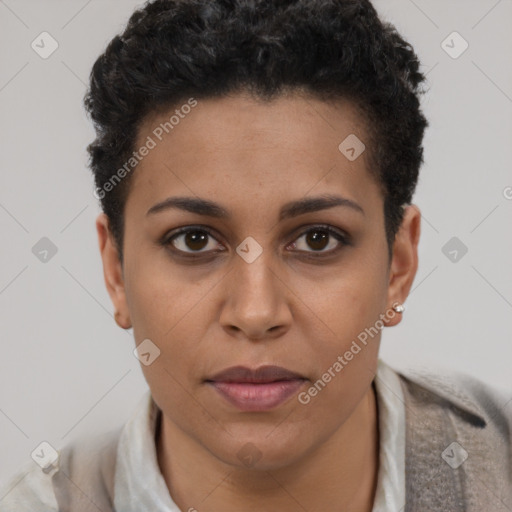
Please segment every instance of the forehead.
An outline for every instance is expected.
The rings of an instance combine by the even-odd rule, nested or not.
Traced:
[[[284,95],[270,101],[251,98],[248,94],[241,93],[221,98],[193,100],[196,106],[190,107],[191,100],[185,100],[167,109],[154,112],[147,116],[139,127],[138,142],[143,143],[146,135],[151,134],[161,143],[160,134],[170,142],[171,136],[176,143],[186,143],[180,147],[182,153],[192,149],[192,146],[203,151],[215,150],[223,146],[236,145],[238,150],[249,149],[255,145],[290,147],[296,150],[335,143],[336,148],[343,137],[356,132],[362,139],[366,138],[364,122],[356,105],[348,100],[341,99],[335,102],[325,102],[300,93]],[[194,141],[189,141],[191,132],[194,134]]]
[[[153,147],[137,165],[128,201],[146,205],[157,201],[172,193],[213,197],[228,197],[234,200],[278,200],[284,194],[297,197],[312,193],[327,193],[336,188],[351,200],[364,191],[375,193],[377,186],[368,171],[369,159],[366,149],[356,159],[348,158],[353,154],[340,151],[355,145],[356,152],[369,144],[363,119],[356,106],[346,99],[333,103],[298,95],[283,96],[270,102],[256,100],[244,94],[234,96],[207,100],[197,99],[194,108],[183,107],[194,103],[185,101],[168,109],[151,114],[140,124],[136,148],[148,145]]]

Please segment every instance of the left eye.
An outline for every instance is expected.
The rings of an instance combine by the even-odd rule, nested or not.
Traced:
[[[328,226],[318,226],[308,230],[298,237],[292,245],[295,249],[303,250],[302,247],[306,246],[305,252],[327,253],[336,251],[340,245],[345,245],[347,242],[346,237],[342,234]],[[314,251],[308,251],[306,247],[310,247]],[[333,237],[336,242],[333,243]]]

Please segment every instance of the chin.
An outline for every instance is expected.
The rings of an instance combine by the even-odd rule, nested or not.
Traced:
[[[226,464],[241,469],[268,471],[281,469],[297,462],[312,448],[311,439],[302,439],[300,435],[295,436],[284,433],[279,434],[275,431],[271,433],[275,427],[267,428],[258,435],[253,433],[244,435],[240,432],[231,436],[227,434],[223,439],[223,447],[217,445],[209,450]],[[296,447],[301,447],[300,452]]]

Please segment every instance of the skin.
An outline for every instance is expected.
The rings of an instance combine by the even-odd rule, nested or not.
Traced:
[[[181,510],[214,511],[371,511],[377,482],[379,456],[378,410],[372,381],[376,372],[381,331],[305,406],[295,396],[268,412],[243,412],[231,405],[203,380],[233,365],[257,366],[275,363],[308,378],[300,391],[308,390],[349,348],[360,332],[370,327],[397,302],[405,302],[417,270],[417,249],[420,233],[420,210],[414,205],[408,206],[389,261],[384,225],[382,192],[368,171],[367,151],[351,163],[338,149],[340,142],[353,132],[364,142],[366,138],[363,120],[351,102],[341,100],[335,105],[296,94],[282,96],[270,103],[258,102],[243,93],[216,100],[202,100],[137,166],[125,211],[124,262],[120,263],[105,214],[99,214],[96,223],[106,285],[117,312],[116,320],[123,329],[132,326],[137,345],[147,337],[160,348],[161,354],[150,366],[141,366],[155,401],[164,414],[156,443],[159,465],[173,499]],[[218,219],[176,209],[145,215],[152,206],[170,196],[196,196],[217,202],[232,213],[231,219]],[[365,213],[342,206],[311,212],[279,222],[278,211],[286,202],[326,194],[340,195],[358,203]],[[157,242],[176,228],[201,224],[215,233],[201,245],[186,244],[183,234],[165,248]],[[311,230],[325,223],[350,235],[348,246],[331,237],[317,247],[311,241]],[[235,252],[238,245],[250,235],[264,250],[256,260],[249,264]],[[159,123],[169,119],[175,108],[149,116],[140,126],[137,148]],[[260,459],[248,468],[237,455],[247,442]],[[195,263],[174,255],[170,248],[203,254]],[[396,325],[402,317],[396,313],[384,325]],[[312,259],[339,247],[338,253]]]

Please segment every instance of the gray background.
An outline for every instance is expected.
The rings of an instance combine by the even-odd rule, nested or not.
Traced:
[[[2,243],[0,254],[0,309],[2,332],[0,367],[0,484],[30,457],[32,450],[44,439],[58,449],[80,435],[103,431],[123,423],[147,388],[137,359],[132,354],[134,343],[131,331],[123,331],[114,323],[112,305],[105,289],[94,223],[100,208],[92,194],[92,176],[86,166],[86,146],[94,136],[81,104],[90,68],[107,43],[122,28],[138,0],[0,1],[0,119],[1,161],[0,220]],[[423,214],[419,271],[401,325],[383,332],[382,358],[396,368],[418,367],[443,368],[469,373],[512,394],[512,321],[512,239],[511,235],[512,199],[512,66],[511,0],[393,0],[378,0],[374,5],[414,46],[428,75],[430,89],[422,103],[431,125],[425,137],[425,161],[415,199]],[[42,59],[30,46],[43,30],[49,32],[60,46],[48,59]],[[469,47],[457,60],[449,56],[440,44],[455,30],[469,43]],[[32,247],[44,236],[57,246],[57,253],[44,264],[32,253]],[[455,236],[469,249],[454,263],[441,250]],[[455,52],[460,48],[460,41],[447,39]]]

